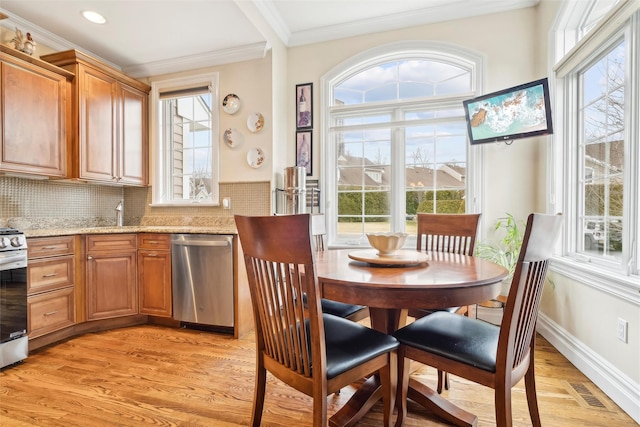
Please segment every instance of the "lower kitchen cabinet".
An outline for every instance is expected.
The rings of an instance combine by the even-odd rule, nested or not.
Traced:
[[[75,298],[75,236],[62,236],[58,237],[36,238],[28,239],[28,279],[27,290],[28,320],[28,337],[32,339],[71,326],[75,324],[75,309],[74,304]]]
[[[171,234],[139,233],[138,238],[138,277],[139,299],[139,314],[144,314],[163,317],[172,317],[172,302]]]
[[[108,234],[85,234],[49,237],[28,237],[28,322],[29,348],[33,350],[79,334],[150,322],[177,324],[173,316],[171,234],[150,232],[127,232]],[[234,235],[232,244],[233,298],[234,325],[233,332],[236,338],[250,331],[253,326],[250,298],[242,253],[237,235]]]
[[[137,265],[137,234],[112,234],[110,235],[85,235],[86,259],[86,274],[85,278],[87,306],[87,320],[95,320],[138,314]]]
[[[70,326],[74,324],[74,290],[72,286],[28,297],[29,338],[35,338],[60,329]]]

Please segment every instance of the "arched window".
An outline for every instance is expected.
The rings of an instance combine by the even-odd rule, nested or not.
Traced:
[[[469,184],[471,162],[462,102],[478,93],[482,58],[475,54],[444,44],[429,42],[413,42],[385,46],[365,52],[336,67],[322,79],[322,104],[324,109],[321,137],[323,146],[324,174],[322,194],[326,197],[326,212],[328,220],[328,242],[333,245],[366,245],[365,233],[380,231],[406,231],[415,236],[415,212],[464,213],[480,209],[469,204],[469,193],[474,191]]]

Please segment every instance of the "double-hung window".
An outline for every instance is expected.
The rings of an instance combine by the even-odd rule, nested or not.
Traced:
[[[630,2],[593,1],[571,6],[565,17],[568,27],[560,29],[558,39],[563,39],[555,46],[568,51],[560,58],[555,70],[557,97],[556,114],[564,125],[553,141],[551,179],[553,200],[567,216],[567,226],[564,238],[565,268],[571,267],[576,275],[582,270],[584,279],[601,287],[602,277],[609,279],[605,282],[630,295],[637,294],[639,265],[638,254],[640,183],[638,168],[640,161],[640,79],[638,71],[640,66],[640,10]],[[568,43],[567,34],[575,35],[575,43]]]
[[[218,177],[219,173],[219,151],[217,142],[218,128],[218,74],[214,74],[161,81],[152,83],[152,124],[151,139],[154,150],[153,157],[153,205],[184,206],[196,203],[200,205],[219,205]]]
[[[327,197],[328,240],[331,245],[366,245],[365,233],[383,231],[405,231],[415,235],[416,212],[463,213],[477,208],[468,204],[469,156],[462,100],[472,97],[477,89],[480,59],[454,55],[449,51],[434,51],[432,46],[414,46],[400,46],[351,61],[323,79],[323,103],[326,115],[323,131],[325,179],[323,193]]]

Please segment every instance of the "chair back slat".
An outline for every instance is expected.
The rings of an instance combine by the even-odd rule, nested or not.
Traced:
[[[308,377],[312,377],[312,359],[321,376],[324,365],[324,349],[319,338],[324,335],[319,299],[319,292],[316,285],[316,274],[311,239],[309,214],[300,215],[259,217],[248,217],[236,216],[236,223],[242,245],[248,273],[248,279],[256,323],[257,346],[259,351],[296,373]],[[279,244],[283,238],[290,239],[290,244],[284,245]],[[315,355],[317,349],[319,354]]]
[[[424,235],[420,237],[423,237],[423,242],[420,243],[421,248],[424,247],[426,251],[432,251],[443,252],[467,255],[472,253],[475,241],[475,237],[467,236],[454,236],[434,234],[430,235]]]
[[[418,251],[432,251],[453,253],[465,255],[472,255],[475,248],[476,235],[480,214],[435,214],[417,213],[417,238],[416,247]]]
[[[516,367],[526,359],[530,353],[537,322],[540,302],[550,258],[561,227],[562,219],[561,215],[551,215],[531,214],[528,220],[518,261],[511,285],[503,316],[498,347],[498,364],[504,364],[512,368]]]

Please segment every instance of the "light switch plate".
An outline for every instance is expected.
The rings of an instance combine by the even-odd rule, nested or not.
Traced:
[[[627,343],[628,335],[628,322],[622,318],[618,318],[617,333],[617,338],[621,341],[625,343]]]

